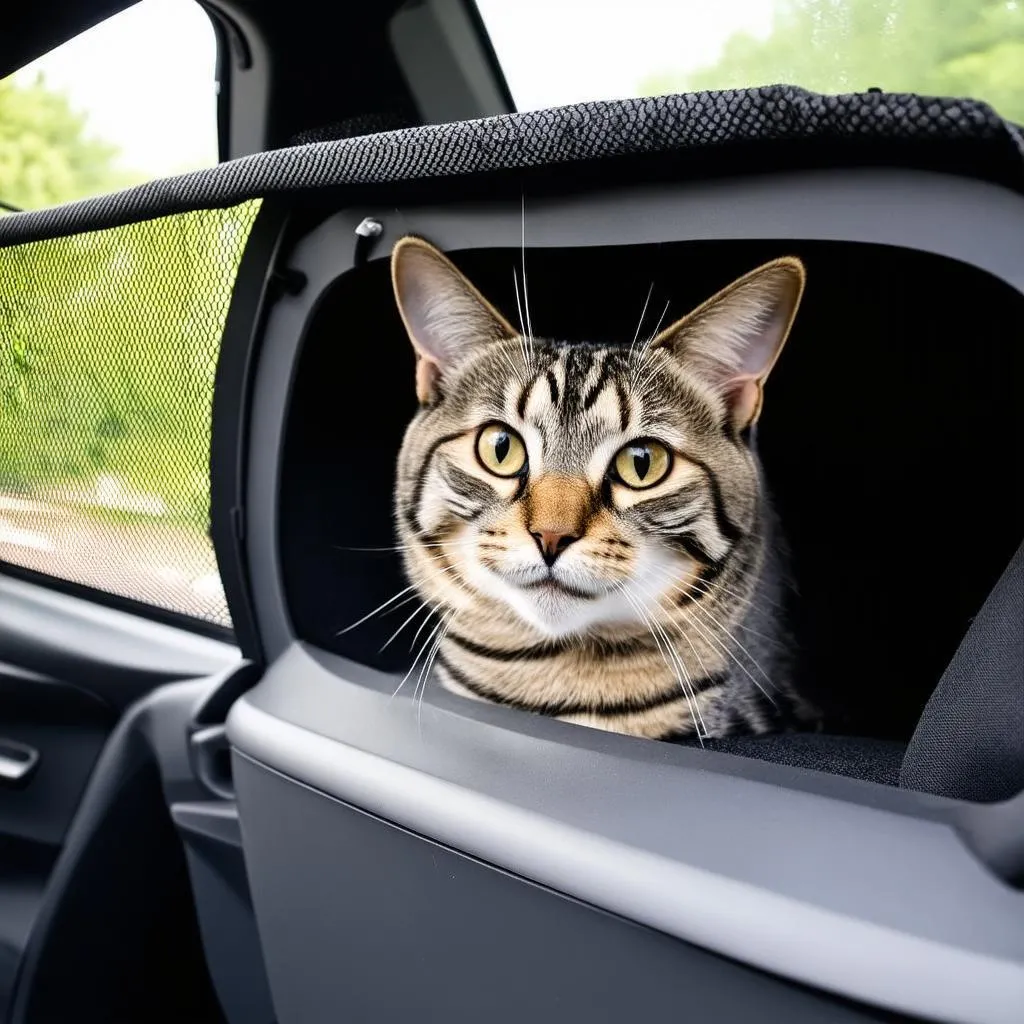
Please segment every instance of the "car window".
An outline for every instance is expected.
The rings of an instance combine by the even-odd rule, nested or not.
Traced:
[[[0,81],[0,200],[7,208],[34,209],[78,199],[216,163],[218,157],[216,73],[217,42],[213,24],[201,7],[191,0],[144,0],[72,39]]]
[[[576,0],[476,0],[518,109],[525,110],[581,101],[787,83],[825,92],[861,91],[872,87],[945,96],[966,96],[990,102],[1005,118],[1024,123],[1024,0],[715,0],[613,0],[590,6],[584,15]]]
[[[237,267],[258,203],[228,209],[202,211],[0,250],[0,278],[6,283],[0,305],[0,563],[0,569],[79,586],[223,628],[231,624],[209,535],[211,407],[221,335]],[[0,200],[29,209],[216,162],[215,34],[206,14],[189,0],[144,0],[0,82]]]

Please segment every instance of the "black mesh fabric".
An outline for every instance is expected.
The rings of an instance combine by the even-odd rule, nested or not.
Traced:
[[[412,127],[416,122],[415,114],[410,110],[371,113],[307,129],[298,133],[289,140],[291,146],[301,146],[320,142],[353,138],[361,136],[398,130]]]
[[[702,747],[706,749],[801,768],[826,772],[891,786],[898,784],[906,744],[892,740],[811,733],[782,733],[762,736],[739,736],[716,740],[705,740]],[[699,741],[688,737],[681,745],[700,746]]]
[[[900,786],[954,798],[986,802],[1009,798],[1024,789],[1024,547],[1023,543],[973,622],[929,702],[909,746],[900,776]]]
[[[347,186],[350,198],[359,190],[385,184],[454,180],[464,189],[466,177],[513,171],[567,172],[578,183],[581,165],[599,164],[595,174],[606,184],[620,174],[638,176],[632,158],[656,156],[660,172],[678,176],[713,166],[724,173],[771,168],[874,163],[956,170],[1024,188],[1024,140],[1020,131],[981,102],[875,92],[826,97],[787,85],[762,88],[591,103],[311,144],[249,156],[213,168],[60,207],[0,219],[0,245],[74,233],[203,207],[232,205],[253,198]]]
[[[225,627],[231,624],[209,535],[209,468],[213,383],[223,328],[238,263],[259,203],[251,203],[225,210],[204,210],[76,236],[0,248],[0,562]]]

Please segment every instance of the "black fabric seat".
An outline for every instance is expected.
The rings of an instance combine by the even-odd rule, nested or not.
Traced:
[[[958,799],[987,802],[1007,799],[1024,789],[1024,546],[1023,542],[971,625],[931,697],[908,748],[899,779],[900,786]]]
[[[1010,798],[1024,789],[1024,548],[1022,544],[972,623],[928,703],[909,745],[893,740],[822,734],[775,734],[759,737],[737,737],[703,742],[706,749],[970,801],[991,802]],[[697,746],[697,739],[687,739],[684,745]]]
[[[704,749],[856,778],[891,786],[898,785],[906,744],[893,740],[810,733],[787,733],[762,736],[742,736],[704,741]],[[698,740],[689,739],[685,745],[698,746]]]

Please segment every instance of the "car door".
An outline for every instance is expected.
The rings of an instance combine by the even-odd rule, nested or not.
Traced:
[[[186,735],[197,701],[239,664],[240,656],[209,532],[209,438],[214,369],[236,258],[204,278],[179,257],[220,243],[224,222],[178,230],[118,231],[0,250],[0,498],[0,1019],[56,1020],[86,1012],[93,1019],[220,1019],[199,936],[183,851],[164,796],[206,793],[188,760]],[[144,4],[122,16],[100,5],[53,13],[44,4],[7,24],[0,50],[0,121],[5,163],[0,179],[3,213],[60,202],[170,171],[167,146],[140,131],[130,105],[145,104],[155,117],[170,102],[189,109],[170,160],[217,161],[216,30],[200,7]],[[114,137],[143,165],[125,172],[115,153]],[[103,87],[114,80],[135,84],[130,104]],[[166,55],[147,62],[144,53],[163,32]],[[240,248],[248,222],[238,223]],[[182,48],[192,60],[177,66]]]

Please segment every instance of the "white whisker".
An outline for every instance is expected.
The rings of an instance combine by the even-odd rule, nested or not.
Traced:
[[[416,588],[417,584],[414,583],[404,588],[372,611],[347,627],[338,631],[335,635],[342,635],[350,631],[368,620],[391,605],[400,598]]]
[[[415,580],[392,597],[355,622],[334,634],[340,636],[363,624],[376,615],[381,613],[388,609],[393,611],[416,598],[415,594],[400,601],[399,599],[422,587],[427,582],[438,579],[457,570],[456,565],[446,565],[424,574],[418,574]]]
[[[417,729],[421,731],[421,712],[427,684],[442,643],[457,613],[453,610],[445,621],[443,619],[443,627],[436,639],[422,667],[419,681],[414,689],[413,700],[417,707]],[[419,697],[418,702],[416,695],[419,689]]]
[[[692,619],[684,609],[683,614],[689,624],[704,640],[717,646],[727,657],[731,659],[757,689],[775,706],[776,700],[753,675],[747,667],[738,657],[734,651],[718,637],[710,627],[705,628]]]
[[[412,665],[391,696],[393,700],[404,686],[415,670],[420,658],[426,650],[443,625],[445,620],[441,617],[434,629],[428,636],[421,646],[414,659]],[[417,637],[422,629],[422,625],[420,630],[417,631]],[[439,603],[434,610],[442,606]]]
[[[430,620],[430,615],[420,625],[417,629],[410,643],[410,651],[415,645],[416,641]],[[442,608],[443,602],[440,601],[431,608],[431,615],[437,614],[438,610]]]
[[[527,372],[532,365],[531,355],[527,347],[527,333],[523,317],[523,309],[520,294],[517,269],[513,267],[514,286],[518,312],[520,325],[520,337],[519,339],[520,349]],[[523,387],[526,388],[526,383],[520,378]]]
[[[533,333],[529,305],[525,251],[526,245],[525,192],[521,193],[521,258],[523,277],[523,304],[525,308],[526,322],[526,327],[529,340],[531,357],[533,353]]]
[[[641,315],[640,320],[637,326],[634,337],[630,346],[627,363],[631,364],[634,356],[634,352],[643,324],[651,297],[653,292],[654,282],[652,281],[646,296]]]
[[[733,641],[770,686],[775,687],[770,678],[757,661],[744,646],[730,631],[727,626],[723,623],[704,605],[698,602],[693,602],[688,608],[700,614],[707,620],[715,625],[720,629]],[[690,589],[695,589],[706,596],[711,596],[712,592],[702,588],[695,583],[690,585]],[[746,627],[742,627],[759,636],[765,635]],[[685,593],[678,585],[672,588]],[[685,616],[687,609],[681,609]],[[744,606],[749,608],[749,600]],[[712,587],[719,585],[713,583]],[[746,595],[748,598],[753,595]]]
[[[700,732],[702,724],[691,687],[680,672],[672,662],[671,655],[675,655],[676,662],[681,666],[681,662],[666,636],[665,648],[654,627],[654,623],[637,600],[629,592],[625,584],[620,581],[616,585],[627,601],[637,614],[642,624],[646,626],[670,672],[674,675],[682,691],[687,704],[697,737],[703,747],[703,737]]]
[[[424,609],[429,608],[428,602],[423,601],[413,612],[384,643],[378,651],[378,653],[382,653],[398,636],[414,618],[420,614]]]
[[[718,647],[727,657],[731,659],[772,704],[776,704],[775,699],[753,675],[744,663],[739,659],[734,651],[717,636],[709,623],[713,623],[726,634],[750,661],[772,689],[777,689],[774,684],[757,661],[737,638],[722,623],[699,604],[695,603],[685,608],[679,608],[680,612],[689,624],[703,640]],[[690,609],[708,618],[708,624],[701,626],[688,614]],[[680,590],[679,586],[671,589]]]
[[[719,581],[713,582],[712,587],[731,596],[738,601],[749,602],[755,595],[755,590],[758,578],[748,574],[737,574],[737,579],[753,579],[754,583],[749,594],[745,593]],[[783,602],[775,600],[763,594],[757,594],[759,601],[775,608],[780,609],[784,607]],[[700,592],[710,595],[711,591],[701,590]]]
[[[425,543],[418,541],[412,543],[388,546],[368,546],[364,547],[332,545],[334,550],[363,553],[392,553],[406,551],[414,551],[420,548],[429,549],[465,546],[470,547],[477,542],[475,538],[468,540],[441,541],[434,543]]]
[[[726,636],[730,639],[749,660],[765,681],[774,689],[774,684],[759,663],[747,649],[724,624],[699,604],[691,604],[688,609],[682,609],[683,616],[689,618],[688,612],[692,610],[705,617],[708,622],[715,625],[724,632]]]
[[[707,666],[693,642],[680,625],[672,620],[672,608],[665,605],[660,598],[654,596],[653,599],[658,606],[665,615],[669,626],[673,628],[678,634],[687,644],[698,663],[703,677],[706,678],[711,674],[708,670]]]
[[[642,381],[638,383],[639,375],[650,352],[650,346],[657,337],[669,308],[671,299],[665,305],[653,332],[641,347],[639,360],[631,376],[631,389],[638,394],[643,394],[657,371],[656,365],[649,368]]]

